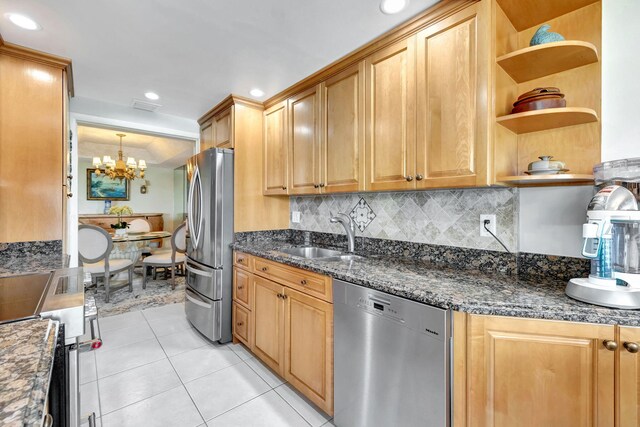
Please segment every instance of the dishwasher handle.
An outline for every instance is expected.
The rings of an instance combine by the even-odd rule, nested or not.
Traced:
[[[388,299],[375,296],[369,293],[368,298],[370,301],[378,303],[389,306],[391,305],[391,301]]]

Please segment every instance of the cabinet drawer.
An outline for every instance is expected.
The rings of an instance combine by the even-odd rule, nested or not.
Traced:
[[[249,271],[253,270],[252,269],[252,265],[251,260],[252,260],[252,256],[241,252],[234,252],[234,264],[235,266],[243,268]]]
[[[244,344],[251,349],[251,347],[249,339],[250,335],[250,311],[244,307],[234,301],[233,306],[233,335]]]
[[[255,273],[266,277],[307,294],[324,300],[328,302],[332,302],[332,291],[331,280],[329,277],[320,275],[314,273],[256,257],[254,260],[254,269]]]
[[[233,279],[233,300],[238,303],[245,306],[247,309],[252,310],[252,305],[251,292],[252,274],[235,266],[232,272],[234,272]]]

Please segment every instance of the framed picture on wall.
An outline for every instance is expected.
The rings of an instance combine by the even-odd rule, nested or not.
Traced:
[[[87,200],[118,200],[129,201],[129,180],[125,179],[121,180],[115,179],[111,179],[106,175],[102,169],[100,175],[96,175],[95,169],[87,169]]]

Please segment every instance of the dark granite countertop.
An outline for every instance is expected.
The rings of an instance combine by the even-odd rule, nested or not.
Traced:
[[[0,325],[0,426],[42,426],[44,411],[50,379],[58,330],[58,323],[50,320],[37,319]]]
[[[534,279],[499,273],[489,273],[466,269],[456,269],[415,259],[396,256],[374,255],[348,262],[343,261],[309,260],[285,254],[278,250],[294,246],[291,242],[274,239],[237,241],[231,246],[236,250],[275,261],[327,275],[342,280],[439,307],[475,314],[494,315],[634,326],[640,326],[640,310],[625,310],[605,308],[580,302],[567,297],[564,292],[566,282],[555,279]]]
[[[0,258],[0,277],[4,277],[17,275],[47,272],[67,267],[69,262],[69,255],[36,255],[28,254],[26,255],[17,255],[9,257],[4,257]]]

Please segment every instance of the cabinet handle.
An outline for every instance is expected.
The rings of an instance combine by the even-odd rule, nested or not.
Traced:
[[[237,261],[238,263],[242,263],[244,262],[244,258],[238,258]]]
[[[314,184],[314,188],[316,188],[316,189],[320,187],[320,185],[318,184]]]
[[[285,294],[283,294],[282,297],[283,299],[287,299],[289,297]]]
[[[423,178],[423,175],[419,174],[416,175],[416,180],[419,181],[423,180],[424,176]]]
[[[623,345],[626,350],[631,353],[637,353],[640,351],[640,347],[637,343],[633,342],[624,342]]]
[[[604,346],[607,350],[611,351],[615,351],[618,347],[618,345],[616,341],[610,340],[604,340],[603,343]]]
[[[266,267],[262,267],[261,269],[264,273],[265,272],[268,270],[268,267],[264,266]]]
[[[281,188],[282,190],[286,190],[288,188],[286,186],[282,186]]]
[[[243,326],[244,323],[242,321],[238,321],[240,322],[237,322],[237,326]]]
[[[283,299],[284,295],[279,293],[277,295],[278,298]]]
[[[242,285],[238,285],[237,288],[239,290],[243,289],[245,287]]]
[[[307,281],[304,279],[300,281],[301,285],[307,285]]]
[[[411,181],[413,180],[413,176],[409,175],[405,177],[406,181],[410,182]]]
[[[325,185],[324,183],[320,183],[319,186],[320,187],[322,188],[326,186]]]

